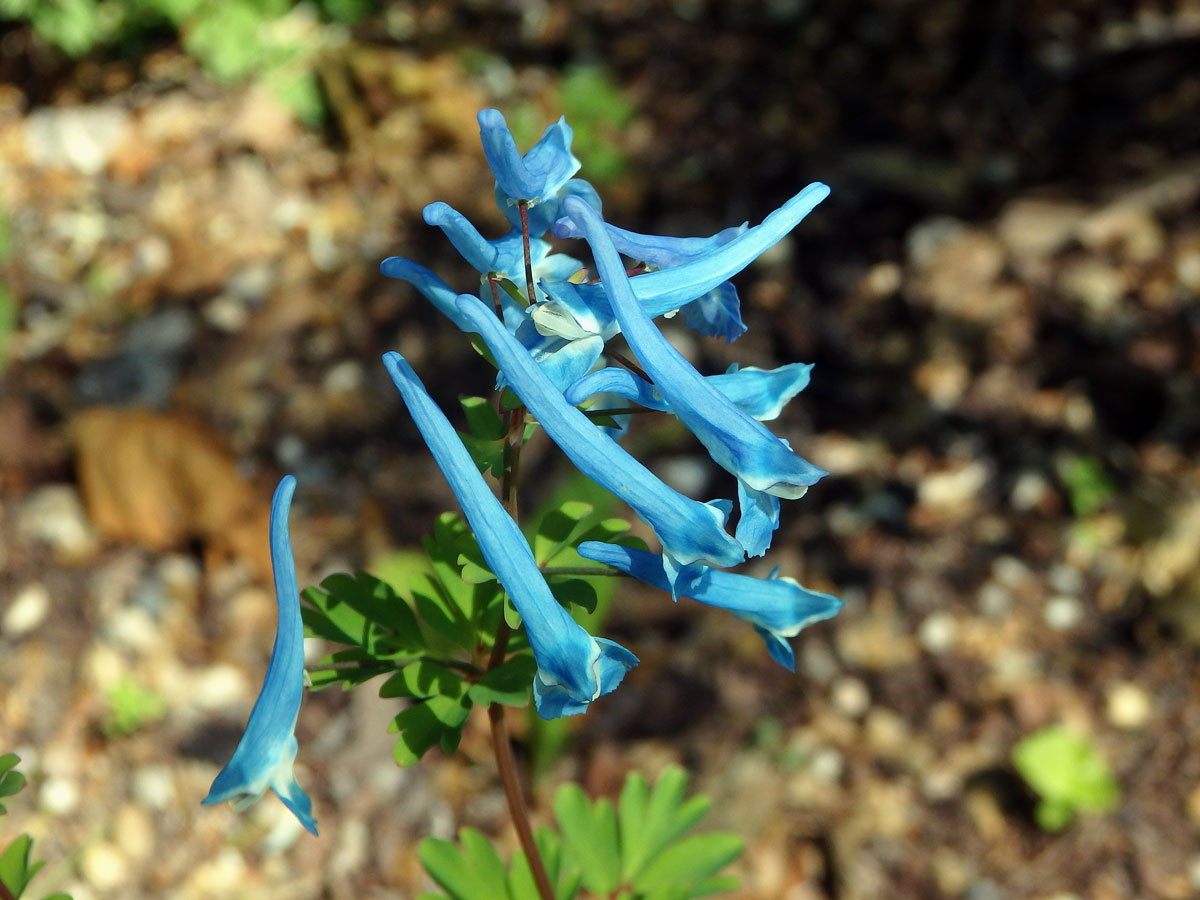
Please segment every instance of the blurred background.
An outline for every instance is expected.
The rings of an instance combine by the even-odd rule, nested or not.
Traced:
[[[610,221],[640,231],[694,236],[765,215],[813,179],[831,184],[833,196],[737,282],[750,332],[730,347],[666,326],[702,370],[811,361],[814,380],[773,427],[831,475],[785,511],[782,530],[764,563],[847,601],[840,616],[799,636],[797,675],[773,666],[752,630],[714,611],[625,584],[602,627],[643,659],[620,690],[559,731],[513,719],[540,822],[555,784],[577,777],[595,794],[615,790],[626,771],[681,762],[716,800],[710,823],[745,837],[740,900],[1187,898],[1200,894],[1200,344],[1200,3],[772,0],[490,0],[375,3],[369,0],[0,0],[0,751],[17,750],[32,783],[0,820],[0,845],[26,830],[47,865],[32,894],[68,889],[77,898],[410,898],[431,887],[416,862],[416,840],[471,825],[513,844],[482,721],[469,728],[460,753],[397,769],[385,725],[398,707],[366,688],[310,694],[299,717],[299,779],[313,796],[323,836],[313,841],[272,797],[243,815],[198,804],[235,743],[266,666],[274,618],[264,529],[270,489],[284,471],[300,477],[292,529],[302,585],[337,570],[390,567],[454,503],[377,361],[384,349],[403,351],[453,416],[457,394],[487,392],[492,378],[465,341],[407,285],[380,277],[377,262],[393,253],[418,259],[462,291],[475,279],[419,210],[435,198],[452,203],[493,237],[502,233],[474,117],[481,106],[503,109],[524,148],[563,112]],[[732,493],[679,426],[641,416],[629,442],[671,481],[704,498]],[[554,447],[535,442],[525,456],[529,507],[570,473]]]

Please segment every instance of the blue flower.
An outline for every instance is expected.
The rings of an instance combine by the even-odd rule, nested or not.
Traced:
[[[502,114],[496,109],[484,109],[477,114],[484,153],[496,179],[498,190],[512,201],[523,201],[532,204],[555,195],[580,168],[580,161],[572,155],[570,148],[573,132],[564,118],[546,128],[540,140],[525,155],[521,154]]]
[[[777,417],[786,403],[809,383],[812,364],[793,363],[769,370],[752,367],[739,368],[735,362],[725,374],[705,376],[706,380],[747,414],[760,421],[768,421]],[[578,405],[594,394],[604,392],[612,393],[645,407],[669,412],[670,408],[650,383],[626,369],[608,367],[588,374],[571,383],[563,394],[568,403]]]
[[[637,664],[637,657],[614,642],[589,635],[555,600],[519,527],[493,495],[449,421],[433,401],[407,361],[399,354],[391,351],[382,357],[386,368],[435,459],[459,501],[485,559],[521,615],[538,668],[533,685],[535,703],[540,717],[548,719],[585,712],[591,702],[616,688],[629,668]],[[508,334],[497,324],[497,331]]]
[[[707,251],[675,265],[632,277],[629,282],[635,297],[651,318],[682,308],[720,287],[788,233],[829,194],[829,188],[821,183],[812,183],[770,214],[760,224],[729,237],[729,228],[709,238],[673,240],[707,242]],[[569,282],[546,282],[542,286],[546,293],[568,313],[576,316],[582,326],[609,339],[619,331],[604,285],[598,284],[576,284]],[[727,295],[713,300],[723,311],[716,317],[710,309],[699,309],[687,320],[694,328],[698,319],[728,320],[730,300]],[[581,220],[567,211],[574,201],[567,197],[562,203],[563,211],[574,220],[580,234],[586,231]],[[600,221],[599,231],[608,231]],[[655,241],[671,241],[665,237]]]
[[[725,229],[707,238],[681,238],[639,234],[607,224],[606,228],[619,252],[628,257],[648,264],[656,270],[678,266],[701,258],[745,233],[749,223]],[[733,284],[726,281],[681,307],[681,313],[689,326],[701,333],[731,342],[745,332],[746,328],[740,316],[740,299]],[[555,222],[553,232],[560,238],[577,238],[583,236],[571,218],[562,217]]]
[[[832,595],[805,589],[792,579],[776,577],[777,569],[767,580],[709,569],[697,569],[685,574],[675,585],[675,593],[706,604],[727,609],[737,617],[752,624],[763,639],[772,658],[790,671],[795,669],[794,653],[788,641],[808,625],[834,617],[844,604]],[[660,558],[651,553],[614,544],[588,541],[580,544],[578,551],[584,558],[610,565],[660,589],[670,589]]]
[[[652,528],[663,545],[669,578],[673,580],[681,569],[698,562],[722,568],[738,564],[745,556],[740,546],[723,528],[730,506],[727,502],[698,503],[667,486],[586,418],[584,414],[564,400],[561,393],[532,360],[528,353],[500,324],[493,314],[476,298],[463,294],[458,301],[459,310],[482,336],[511,386],[545,431],[585,475],[626,502],[644,522]]]
[[[714,461],[738,478],[742,515],[735,535],[750,556],[765,553],[778,522],[778,498],[797,499],[827,473],[793,452],[787,444],[742,410],[701,375],[662,335],[638,300],[618,254],[599,216],[586,204],[567,199],[563,210],[575,221],[591,246],[608,300],[627,342],[668,406],[708,450]],[[633,279],[681,271],[682,266]],[[713,252],[720,253],[740,239],[736,239]]]
[[[278,611],[277,631],[264,682],[238,746],[228,764],[218,773],[203,803],[214,804],[230,800],[237,811],[245,810],[270,787],[309,832],[317,834],[316,822],[311,813],[311,801],[295,780],[293,766],[298,745],[294,733],[304,686],[303,631],[293,557],[289,539],[287,519],[296,482],[291,475],[284,477],[277,487],[272,504],[270,522],[270,545]]]

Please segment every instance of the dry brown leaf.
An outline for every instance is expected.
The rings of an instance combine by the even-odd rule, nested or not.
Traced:
[[[136,543],[156,551],[178,548],[195,539],[204,543],[208,557],[234,556],[249,563],[265,581],[271,572],[268,544],[268,507],[266,498],[238,473],[233,453],[205,427],[182,416],[142,410],[92,408],[76,417],[71,430],[85,505],[96,531],[109,539]]]

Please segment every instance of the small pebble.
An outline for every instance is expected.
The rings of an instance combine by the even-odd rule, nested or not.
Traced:
[[[859,718],[865,714],[870,707],[870,696],[867,686],[859,679],[849,676],[843,676],[835,681],[832,687],[831,700],[835,709],[844,716],[851,718]]]
[[[1044,610],[1044,619],[1049,627],[1058,631],[1065,631],[1074,627],[1082,620],[1084,611],[1082,603],[1075,597],[1062,595],[1051,598],[1046,604]]]
[[[64,562],[84,563],[98,551],[97,539],[88,521],[78,494],[72,486],[64,484],[51,484],[35,490],[21,506],[16,515],[17,532],[25,539],[49,545]]]
[[[50,595],[48,589],[40,583],[36,582],[27,585],[19,591],[6,611],[0,624],[0,631],[9,637],[16,638],[26,635],[38,628],[45,621],[50,605]]]
[[[80,795],[78,787],[74,781],[61,777],[52,776],[46,779],[39,793],[39,807],[51,815],[62,816],[73,811],[79,803]]]
[[[821,781],[829,783],[835,783],[841,778],[844,768],[844,759],[841,753],[832,747],[823,747],[816,750],[813,755],[809,766],[812,776]]]
[[[133,772],[131,779],[131,793],[138,803],[156,811],[165,811],[178,801],[170,769],[166,765],[154,764],[139,768]]]
[[[128,861],[117,847],[107,842],[98,842],[84,847],[80,860],[80,869],[84,878],[90,885],[98,890],[111,890],[127,883],[129,872]]]
[[[1200,893],[1200,853],[1189,859],[1187,863],[1187,872],[1190,885],[1194,890]]]
[[[124,854],[132,860],[145,860],[153,854],[155,847],[155,830],[153,822],[144,810],[132,803],[124,803],[114,816],[112,828],[114,840]]]
[[[918,632],[918,639],[923,648],[931,654],[943,654],[952,648],[956,640],[958,627],[956,619],[949,613],[944,611],[939,611],[927,616],[920,626]]]
[[[1147,693],[1138,685],[1128,682],[1121,682],[1112,686],[1107,693],[1106,714],[1108,721],[1116,727],[1129,730],[1135,730],[1143,728],[1150,722],[1153,712],[1151,700]]]

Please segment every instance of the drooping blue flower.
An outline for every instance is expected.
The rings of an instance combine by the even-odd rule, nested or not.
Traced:
[[[756,557],[765,552],[778,521],[778,498],[797,499],[827,473],[793,452],[787,444],[742,410],[701,375],[665,338],[637,299],[623,265],[601,219],[588,205],[567,199],[563,211],[575,221],[591,247],[608,300],[627,342],[668,406],[708,450],[714,461],[738,478],[742,514],[736,534],[748,554]],[[682,270],[683,266],[638,278]]]
[[[735,239],[747,231],[748,223],[725,229],[707,238],[683,238],[638,234],[606,223],[606,228],[619,252],[628,257],[648,264],[654,270],[670,268],[696,260]],[[740,299],[732,282],[725,281],[682,306],[680,311],[688,325],[700,333],[731,342],[747,330],[740,316]],[[570,218],[562,217],[555,222],[553,232],[559,238],[577,238],[583,235]]]
[[[555,600],[521,531],[490,490],[455,431],[405,359],[399,354],[391,351],[383,356],[384,365],[404,400],[425,441],[456,496],[487,563],[519,611],[538,667],[533,686],[535,703],[540,717],[548,719],[585,712],[591,702],[616,688],[629,668],[637,664],[637,657],[613,641],[590,636]],[[497,322],[497,330],[508,335]]]
[[[585,475],[626,502],[644,522],[652,528],[663,545],[669,580],[675,578],[681,569],[697,562],[721,568],[738,564],[745,558],[741,547],[723,528],[731,505],[726,501],[699,503],[670,488],[586,418],[584,414],[564,400],[561,393],[532,360],[527,352],[500,324],[491,311],[476,298],[463,294],[458,301],[459,311],[468,318],[485,341],[508,382],[545,431]]]
[[[317,834],[316,822],[311,813],[311,800],[295,781],[293,766],[298,744],[294,734],[304,686],[303,626],[301,621],[298,589],[287,521],[296,480],[290,475],[283,477],[275,492],[270,517],[270,546],[278,612],[278,623],[273,649],[263,684],[239,743],[229,763],[218,773],[203,804],[214,804],[229,800],[238,811],[244,810],[270,788],[309,832]]]
[[[777,417],[786,403],[809,383],[812,364],[794,363],[767,370],[754,367],[739,368],[735,362],[725,374],[705,376],[706,380],[747,414],[760,421],[768,421]],[[569,385],[563,395],[569,404],[578,405],[594,394],[604,392],[613,393],[644,407],[669,412],[669,407],[651,383],[626,369],[607,367],[588,374]]]
[[[821,183],[813,183],[772,212],[757,226],[751,227],[722,242],[718,239],[727,234],[729,229],[705,239],[675,239],[709,241],[707,252],[673,266],[638,275],[630,280],[634,295],[651,318],[682,308],[720,287],[788,233],[819,203],[829,195],[829,188]],[[552,302],[561,306],[564,315],[574,316],[582,327],[609,339],[620,330],[603,285],[547,281],[542,286]],[[566,207],[573,202],[566,197],[563,201],[563,214],[570,216]],[[580,234],[585,232],[576,216],[569,217],[575,220]],[[656,238],[659,242],[672,239]]]
[[[794,579],[777,577],[774,571],[768,579],[762,579],[700,567],[684,574],[675,585],[675,593],[708,605],[727,609],[737,617],[752,624],[763,639],[772,658],[781,665],[795,671],[794,653],[788,641],[808,625],[834,617],[843,605],[839,599],[831,595],[802,588]],[[579,544],[578,552],[585,558],[613,566],[659,589],[668,590],[670,586],[659,557],[647,552],[614,544],[590,541]]]

